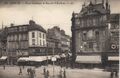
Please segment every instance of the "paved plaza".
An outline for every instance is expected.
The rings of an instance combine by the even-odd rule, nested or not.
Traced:
[[[76,69],[66,68],[68,69],[64,68],[64,67],[61,69],[61,67],[59,66],[54,66],[54,73],[53,71],[53,67],[52,65],[48,65],[48,67],[46,66],[43,66],[36,68],[32,66],[27,66],[23,67],[25,68],[21,67],[22,69],[22,73],[20,76],[19,73],[20,69],[19,66],[6,66],[4,70],[3,66],[0,67],[0,78],[30,78],[27,72],[27,70],[28,68],[35,69],[35,77],[33,78],[44,78],[43,70],[44,68],[45,67],[47,68],[45,69],[49,71],[49,76],[50,74],[49,78],[53,78],[53,72],[54,74],[54,78],[59,78],[58,76],[60,72],[60,70],[66,70],[66,78],[110,78],[110,72],[103,71],[102,69],[96,69],[98,68],[90,69]],[[117,77],[112,77],[115,78]]]

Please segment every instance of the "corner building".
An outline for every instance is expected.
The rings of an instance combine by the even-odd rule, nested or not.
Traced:
[[[37,24],[32,20],[31,21],[30,19],[29,24],[21,25],[13,26],[15,25],[11,24],[11,27],[8,27],[8,31],[7,42],[7,49],[9,61],[10,64],[12,64],[16,63],[16,61],[19,57],[24,56],[29,56],[33,55],[31,56],[41,55],[45,55],[46,43],[46,30],[41,26]]]

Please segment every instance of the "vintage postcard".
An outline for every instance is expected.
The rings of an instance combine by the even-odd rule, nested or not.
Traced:
[[[120,14],[120,0],[0,0],[0,78],[119,78],[119,48]]]

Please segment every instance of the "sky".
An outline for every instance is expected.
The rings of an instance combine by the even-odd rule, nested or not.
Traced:
[[[77,13],[79,13],[82,7],[82,5],[85,1],[86,5],[87,5],[90,0],[76,0],[78,1],[73,1],[72,0],[73,4],[28,4],[30,5],[26,4],[13,4],[15,5],[10,4],[6,5],[4,4],[0,4],[0,28],[2,28],[2,23],[5,26],[10,26],[11,23],[15,23],[13,24],[16,25],[28,24],[31,19],[35,21],[36,23],[41,25],[42,26],[47,30],[48,28],[52,28],[54,26],[58,26],[62,29],[65,30],[66,34],[71,36],[71,21],[72,13],[73,11]],[[114,13],[120,13],[120,8],[119,10],[120,4],[120,0],[109,0],[109,2],[111,6],[111,12]],[[96,0],[98,2],[100,2],[103,0]],[[94,2],[95,0],[91,0]]]

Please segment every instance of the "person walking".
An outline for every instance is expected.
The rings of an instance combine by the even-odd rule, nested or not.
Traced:
[[[43,72],[44,76],[46,72],[46,68],[44,67]]]
[[[36,76],[35,69],[33,69],[33,73],[34,77]]]
[[[30,68],[28,68],[27,70],[28,76],[30,73]]]
[[[116,69],[115,74],[115,76],[118,77],[118,71]]]
[[[5,65],[3,65],[4,71],[5,69]]]
[[[30,72],[30,78],[34,78],[34,73],[32,69]]]
[[[22,75],[22,70],[20,66],[19,76],[20,75]]]
[[[47,70],[46,74],[46,78],[49,78],[49,71]]]
[[[111,78],[113,78],[114,73],[112,69],[111,74]]]
[[[59,73],[59,78],[62,78],[62,68]]]
[[[63,77],[64,78],[66,78],[66,70],[64,68]]]

